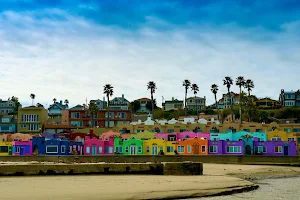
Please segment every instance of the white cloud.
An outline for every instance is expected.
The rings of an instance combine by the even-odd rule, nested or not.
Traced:
[[[281,88],[297,90],[300,59],[299,55],[300,51],[295,41],[299,41],[299,37],[293,32],[295,25],[283,25],[284,31],[276,33],[269,33],[260,27],[253,29],[244,29],[231,25],[224,27],[215,27],[190,25],[186,27],[175,27],[151,16],[147,18],[150,24],[158,22],[160,26],[166,26],[170,29],[162,31],[152,28],[146,24],[141,29],[134,31],[92,23],[59,10],[47,10],[45,11],[63,17],[63,21],[49,18],[38,18],[35,12],[26,12],[22,13],[6,12],[0,14],[0,74],[2,78],[0,84],[2,89],[1,97],[6,98],[13,95],[18,96],[22,102],[30,103],[29,93],[36,93],[36,101],[49,105],[54,97],[59,100],[69,99],[71,105],[83,103],[87,99],[103,98],[103,85],[109,83],[115,87],[115,96],[125,95],[128,100],[150,96],[146,88],[147,81],[156,81],[158,89],[155,96],[160,104],[162,95],[166,101],[172,97],[183,99],[185,93],[181,83],[185,79],[189,79],[200,86],[199,96],[207,96],[208,103],[212,103],[214,99],[209,86],[214,83],[220,86],[219,96],[227,89],[221,85],[223,77],[227,76],[236,77],[241,75],[254,80],[255,86],[254,93],[259,97],[269,96],[277,99]],[[259,36],[268,38],[265,40],[258,40]],[[237,87],[233,85],[233,90],[237,92]]]

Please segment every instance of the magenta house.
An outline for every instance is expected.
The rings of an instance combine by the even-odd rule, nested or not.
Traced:
[[[84,142],[84,155],[91,156],[102,155],[113,154],[114,138],[108,138],[104,140],[102,140],[95,138],[91,138],[90,140],[90,137],[86,136]]]
[[[162,139],[168,141],[176,141],[177,139],[177,134],[175,133],[155,133],[155,137],[158,139]]]
[[[253,144],[254,150],[254,154],[264,155],[269,156],[295,156],[297,155],[297,151],[296,142],[294,141],[287,142],[279,141],[268,141],[262,142],[254,141]]]
[[[188,139],[198,137],[196,138],[201,138],[205,139],[210,140],[210,134],[208,133],[203,133],[197,132],[199,133],[191,132],[180,132],[182,133],[177,133],[177,139],[180,140]]]
[[[242,141],[227,141],[223,140],[215,141],[210,141],[209,139],[209,149],[208,154],[211,155],[243,155],[244,153],[244,142]]]
[[[12,155],[27,156],[31,156],[32,154],[32,141],[14,141],[13,144],[12,151]]]

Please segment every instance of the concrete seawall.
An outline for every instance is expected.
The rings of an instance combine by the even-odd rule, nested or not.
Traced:
[[[79,164],[29,164],[12,164],[14,163],[4,164],[0,165],[0,176],[20,175],[63,175],[96,174],[140,174],[163,175],[203,175],[203,167],[202,163],[190,163],[184,162],[182,163],[160,163],[162,164],[154,163],[95,163],[89,164],[85,163]]]
[[[227,156],[223,155],[191,156],[154,156],[150,155],[148,156],[144,155],[138,156],[128,156],[119,155],[115,156],[0,156],[0,162],[28,162],[32,161],[45,162],[70,163],[96,163],[100,162],[111,163],[145,163],[150,162],[154,163],[169,162],[183,162],[187,161],[194,162],[210,163],[229,164],[268,164],[289,165],[293,165],[300,166],[300,157],[298,156],[291,157],[287,156]]]

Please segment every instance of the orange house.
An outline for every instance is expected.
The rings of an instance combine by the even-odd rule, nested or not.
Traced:
[[[194,139],[190,139],[181,141],[177,141],[176,145],[176,149],[178,153],[178,154],[185,155],[207,155],[208,153],[208,140],[197,138],[192,138]]]

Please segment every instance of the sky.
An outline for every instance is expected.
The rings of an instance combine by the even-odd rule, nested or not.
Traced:
[[[206,97],[208,105],[214,102],[214,97],[210,90],[211,84],[217,84],[219,88],[218,98],[227,91],[222,81],[226,75],[235,79],[239,76],[254,80],[253,94],[259,97],[270,97],[277,100],[281,89],[290,90],[299,90],[300,60],[300,1],[295,0],[167,0],[19,0],[1,0],[0,7],[0,98],[5,99],[11,96],[18,96],[23,106],[31,104],[30,93],[36,94],[35,103],[39,102],[48,108],[54,97],[58,100],[68,99],[71,106],[83,103],[87,100],[103,98],[103,86],[110,83],[114,88],[114,98],[123,95],[130,101],[144,97],[150,98],[150,92],[146,86],[148,81],[154,81],[157,86],[155,97],[160,106],[163,98],[168,101],[173,97],[179,99],[184,99],[183,80],[188,79],[199,86],[198,96]],[[234,85],[231,90],[238,93],[238,87]],[[187,95],[193,96],[192,90]]]

